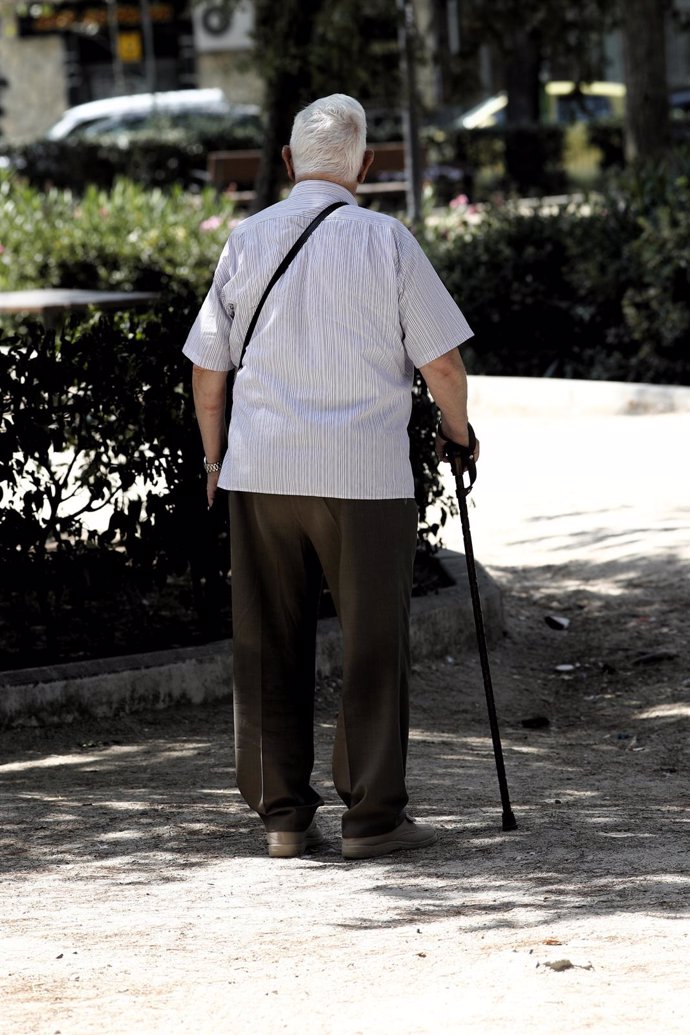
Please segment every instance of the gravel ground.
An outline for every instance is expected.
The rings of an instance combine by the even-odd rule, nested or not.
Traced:
[[[504,587],[508,632],[491,656],[510,785],[519,830],[503,834],[478,663],[474,657],[443,658],[415,673],[410,771],[413,814],[436,823],[441,839],[431,850],[357,863],[343,861],[338,851],[339,806],[329,781],[329,756],[339,692],[336,680],[319,687],[317,779],[328,801],[321,817],[331,841],[326,851],[298,860],[268,860],[257,824],[232,788],[231,709],[218,707],[144,713],[86,725],[10,731],[0,735],[2,795],[0,1033],[80,1035],[101,1032],[351,1035],[457,1032],[685,1032],[687,1028],[688,890],[690,853],[687,769],[690,684],[687,467],[690,415],[601,418],[492,418],[482,430],[483,454],[471,517],[477,555]],[[549,627],[548,616],[568,620],[565,630]]]

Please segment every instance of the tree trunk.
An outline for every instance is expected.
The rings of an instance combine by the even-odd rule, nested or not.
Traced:
[[[414,9],[411,0],[397,0],[400,21],[398,38],[400,57],[402,101],[403,135],[405,150],[405,165],[408,184],[407,191],[407,212],[414,231],[420,227],[422,219],[422,167],[418,115],[418,102],[416,86],[416,70]]]
[[[540,115],[540,84],[541,50],[538,36],[521,28],[513,31],[510,46],[506,53],[506,85],[508,100],[506,111],[505,166],[509,182],[521,193],[530,193],[538,189],[538,185],[543,179],[543,154],[534,127],[538,126]]]
[[[256,195],[251,207],[251,212],[257,212],[273,204],[278,200],[281,187],[286,181],[286,174],[281,156],[282,146],[289,142],[292,121],[296,112],[290,93],[281,87],[281,81],[267,88],[265,129],[262,147],[262,154],[255,184]]]
[[[255,186],[256,197],[251,211],[258,211],[278,201],[281,186],[286,182],[281,156],[281,147],[288,143],[293,119],[299,109],[312,100],[312,77],[309,59],[317,18],[324,0],[283,0],[278,6],[271,0],[258,0],[255,4],[255,58],[266,79],[266,126],[260,165]]]
[[[622,25],[626,84],[626,128],[625,151],[627,160],[631,161],[660,155],[668,148],[670,141],[670,129],[666,66],[665,23],[666,0],[626,0],[625,13]]]
[[[510,48],[506,53],[506,86],[508,97],[506,113],[506,121],[509,126],[521,126],[538,124],[540,115],[540,76],[541,56],[538,36],[519,28],[513,35]]]

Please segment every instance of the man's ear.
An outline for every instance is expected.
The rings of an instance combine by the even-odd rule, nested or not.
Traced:
[[[374,159],[374,151],[368,147],[364,153],[363,161],[357,176],[357,182],[361,184],[365,179],[368,171]]]
[[[287,171],[288,177],[291,182],[295,181],[294,167],[292,161],[291,150],[289,145],[284,145],[281,151],[281,155]]]

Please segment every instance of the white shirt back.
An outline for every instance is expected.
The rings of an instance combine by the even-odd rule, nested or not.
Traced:
[[[235,379],[229,442],[219,481],[221,488],[243,491],[358,499],[413,498],[408,430],[414,369],[450,351],[472,335],[470,328],[413,236],[397,219],[359,207],[348,190],[326,181],[308,180],[297,183],[287,199],[243,221],[231,235],[221,255],[211,288],[186,341],[184,352],[197,366],[219,371],[237,368],[247,328],[272,274],[310,221],[333,201],[347,201],[319,225],[269,294]]]

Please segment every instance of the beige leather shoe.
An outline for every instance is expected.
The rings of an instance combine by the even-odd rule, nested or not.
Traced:
[[[435,843],[437,839],[436,831],[431,826],[417,823],[407,816],[400,825],[393,830],[384,834],[365,837],[342,838],[342,854],[345,859],[363,859],[381,856],[399,851],[412,849],[425,848]]]
[[[306,831],[296,832],[286,832],[278,831],[266,833],[269,857],[276,858],[292,858],[299,857],[307,852],[324,844],[325,839],[315,820]]]

